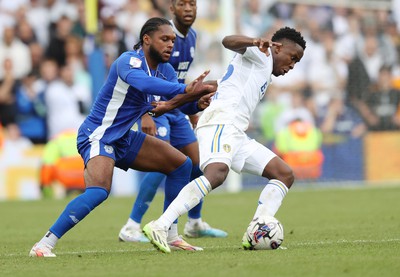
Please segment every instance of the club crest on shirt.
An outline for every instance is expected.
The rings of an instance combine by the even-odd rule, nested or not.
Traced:
[[[108,145],[105,145],[104,148],[105,152],[109,154],[112,154],[114,150],[112,146]]]
[[[165,137],[167,134],[167,128],[162,126],[163,127],[159,127],[157,130],[157,134],[162,137]]]
[[[224,151],[228,153],[231,151],[231,146],[228,144],[224,144],[223,147]]]
[[[132,68],[137,68],[141,67],[142,62],[139,58],[133,57],[131,57],[129,63]]]

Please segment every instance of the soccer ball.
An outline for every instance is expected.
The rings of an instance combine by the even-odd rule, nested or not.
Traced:
[[[271,216],[262,216],[252,220],[243,236],[242,243],[244,250],[274,250],[279,248],[283,241],[284,237],[284,232],[282,224],[275,217]]]

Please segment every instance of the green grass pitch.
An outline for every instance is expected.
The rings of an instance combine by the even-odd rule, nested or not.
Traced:
[[[204,247],[204,252],[174,252],[168,255],[158,252],[148,243],[132,244],[118,242],[118,232],[128,218],[134,197],[124,198],[111,197],[71,231],[60,240],[55,250],[57,258],[51,259],[29,258],[28,253],[33,244],[44,235],[69,200],[14,201],[0,202],[0,276],[109,276],[230,276],[390,276],[400,276],[400,187],[372,188],[363,187],[351,189],[291,189],[276,217],[282,222],[285,229],[285,239],[283,245],[288,249],[272,251],[244,251],[241,247],[241,238],[255,210],[260,190],[245,191],[235,194],[229,194],[217,191],[206,197],[203,212],[203,218],[212,225],[225,230],[229,233],[228,238],[214,239],[210,238],[188,239],[191,243]],[[144,223],[159,216],[162,208],[163,194],[158,194],[144,219]],[[180,231],[186,221],[186,214],[180,220]]]

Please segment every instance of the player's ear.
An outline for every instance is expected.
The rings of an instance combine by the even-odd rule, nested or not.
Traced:
[[[151,40],[151,37],[147,34],[146,33],[143,37],[143,44],[149,45]]]
[[[276,44],[272,46],[273,51],[277,54],[282,50],[283,45],[282,44],[278,45],[276,45]]]

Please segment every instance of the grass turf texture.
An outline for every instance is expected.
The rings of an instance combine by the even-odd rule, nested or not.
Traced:
[[[213,226],[226,230],[229,234],[228,238],[217,239],[213,238],[187,239],[191,243],[204,247],[204,252],[176,252],[165,254],[158,252],[148,243],[127,244],[118,241],[118,232],[128,217],[134,198],[110,198],[60,240],[55,250],[58,257],[53,259],[33,258],[28,257],[28,253],[33,244],[42,237],[70,199],[23,202],[16,201],[0,202],[1,219],[0,236],[0,276],[7,276],[190,276],[368,276],[400,276],[400,187],[383,188],[331,189],[294,189],[289,193],[277,215],[285,229],[285,239],[283,245],[288,249],[272,251],[244,251],[241,247],[241,238],[255,210],[259,191],[245,191],[237,194],[213,193],[207,196],[203,211],[203,218]],[[159,216],[162,205],[163,196],[158,194],[144,219],[144,223]],[[182,233],[186,218],[185,214],[180,220],[180,229]]]

